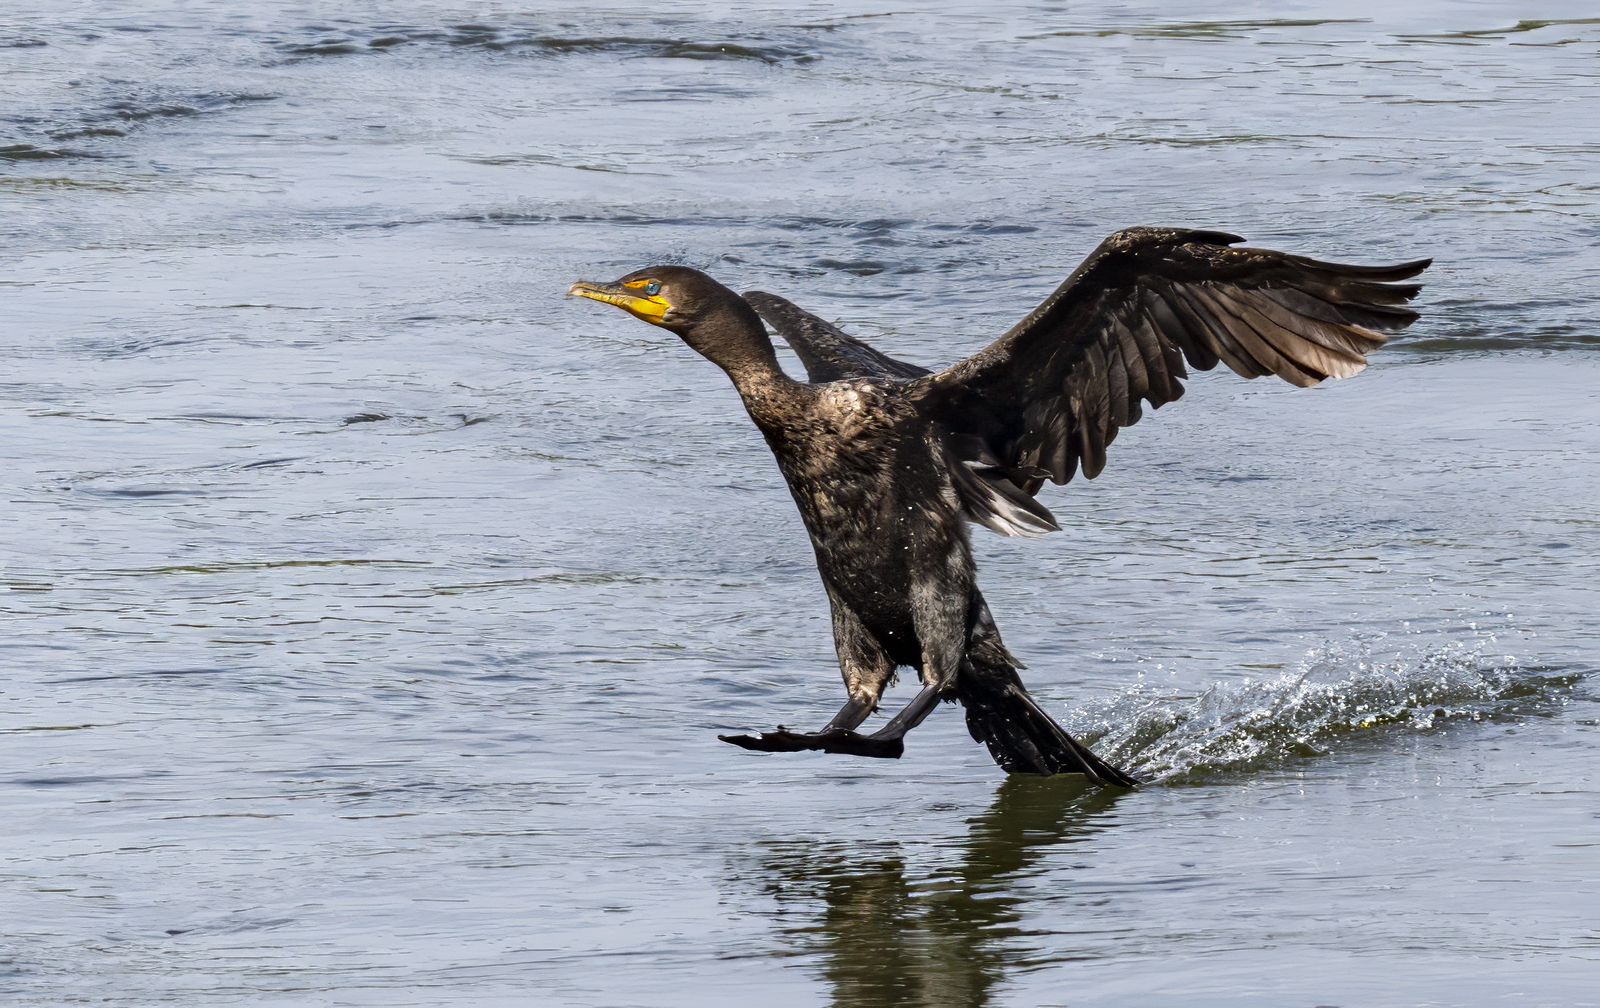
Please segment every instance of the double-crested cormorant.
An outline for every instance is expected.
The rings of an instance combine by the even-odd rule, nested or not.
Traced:
[[[963,703],[969,730],[1008,773],[1082,772],[1093,783],[1132,786],[1135,779],[1103,762],[1067,734],[1027,694],[977,587],[965,521],[980,523],[1003,535],[1032,536],[1060,530],[1054,516],[1033,498],[1046,479],[1065,484],[1080,467],[1088,479],[1100,473],[1117,430],[1141,418],[1140,399],[1156,408],[1183,395],[1184,364],[1206,371],[1221,361],[1247,379],[1272,373],[1300,387],[1354,374],[1366,367],[1365,355],[1418,316],[1403,306],[1421,287],[1401,282],[1425,270],[1431,260],[1379,267],[1339,265],[1267,250],[1227,247],[1243,239],[1210,231],[1133,228],[1108,237],[1054,293],[988,348],[938,373],[894,360],[779,297],[754,291],[741,297],[700,272],[679,266],[649,266],[610,284],[577,282],[568,293],[606,302],[674,333],[728,374],[776,458],[808,529],[831,608],[836,649],[849,701],[820,731],[720,737],[738,746],[765,751],[811,750],[894,758],[903,753],[903,736],[944,700]],[[899,665],[916,668],[924,687],[908,705],[870,736],[857,733]],[[794,381],[781,370],[762,318],[787,340],[806,366],[809,382]]]

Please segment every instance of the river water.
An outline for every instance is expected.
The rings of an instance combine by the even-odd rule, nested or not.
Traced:
[[[0,998],[13,1005],[1110,1006],[1567,1006],[1600,1004],[1597,647],[1600,573],[1599,20],[1579,2],[942,4],[933,12],[873,3],[543,9],[500,3],[17,1],[0,20],[2,607]],[[947,709],[913,733],[901,762],[745,753],[715,733],[822,722],[841,699],[822,594],[797,514],[723,375],[668,335],[563,291],[667,260],[789,297],[897,355],[932,367],[973,352],[1027,311],[1105,234],[1131,224],[1215,226],[1265,246],[1361,263],[1434,256],[1419,323],[1356,378],[1301,392],[1212,373],[1117,440],[1104,476],[1044,493],[1068,532],[1025,542],[974,532],[985,593],[1036,694],[1104,754],[1154,782],[1131,794],[1089,793],[1071,777],[1005,779]]]

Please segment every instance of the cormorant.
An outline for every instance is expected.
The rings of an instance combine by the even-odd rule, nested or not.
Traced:
[[[775,456],[808,529],[831,608],[836,650],[849,700],[820,731],[719,737],[744,748],[768,751],[810,750],[893,758],[903,753],[903,737],[942,700],[962,702],[970,732],[1008,773],[1078,772],[1095,784],[1135,785],[1135,778],[1103,762],[1065,732],[1026,692],[977,587],[965,521],[979,523],[1005,536],[1033,536],[1060,530],[1055,517],[1034,498],[1045,479],[1063,485],[1080,469],[1088,479],[1100,473],[1117,430],[1141,419],[1141,399],[1156,408],[1182,396],[1186,365],[1208,371],[1220,361],[1245,378],[1274,374],[1299,387],[1358,373],[1385,336],[1418,318],[1405,304],[1421,287],[1409,282],[1431,259],[1390,266],[1340,265],[1236,244],[1243,238],[1213,231],[1133,228],[1109,236],[1047,299],[989,347],[937,373],[886,356],[780,297],[755,291],[741,297],[695,269],[666,265],[637,270],[611,284],[575,282],[568,293],[606,302],[672,332],[727,373]],[[924,688],[908,705],[870,736],[856,733],[900,665],[916,668]],[[784,337],[806,366],[809,383],[783,373],[761,319]]]

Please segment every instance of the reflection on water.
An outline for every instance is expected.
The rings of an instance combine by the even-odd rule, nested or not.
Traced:
[[[989,1004],[992,992],[1029,959],[1038,933],[1019,927],[1025,911],[1027,886],[1019,886],[1039,860],[1059,847],[1086,839],[1109,826],[1113,805],[1126,795],[1086,788],[1078,777],[1035,778],[1015,776],[1002,781],[988,810],[970,821],[955,864],[934,868],[921,867],[891,839],[878,844],[848,845],[793,841],[772,844],[762,863],[773,894],[785,908],[818,915],[814,921],[786,931],[799,945],[821,955],[821,974],[832,987],[832,1004],[838,1008],[973,1008]]]

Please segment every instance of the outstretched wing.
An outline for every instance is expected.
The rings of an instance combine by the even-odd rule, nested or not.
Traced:
[[[810,383],[821,383],[862,377],[912,379],[931,374],[929,370],[887,356],[781,297],[760,291],[750,291],[742,296],[798,355],[806,368]]]
[[[1399,330],[1418,317],[1404,305],[1421,287],[1400,282],[1425,270],[1432,260],[1377,267],[1342,265],[1261,249],[1227,247],[1244,239],[1218,232],[1136,228],[1113,234],[1045,301],[993,345],[923,382],[921,409],[942,433],[948,450],[987,486],[1032,496],[1046,478],[1065,484],[1080,466],[1088,479],[1098,475],[1117,430],[1141,419],[1141,399],[1156,408],[1183,395],[1184,364],[1207,371],[1221,361],[1247,379],[1272,373],[1300,387],[1355,374],[1366,366],[1365,355],[1386,342],[1381,332]],[[1007,534],[1039,534],[998,527],[992,516],[998,502],[970,493],[957,481],[970,517]]]

